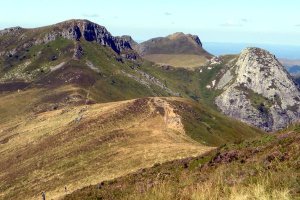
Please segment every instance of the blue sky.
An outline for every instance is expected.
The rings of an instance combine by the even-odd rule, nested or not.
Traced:
[[[251,0],[247,1],[235,0],[148,0],[86,0],[82,1],[72,0],[11,0],[1,2],[0,15],[0,29],[13,26],[34,27],[47,25],[74,18],[87,19],[105,26],[114,35],[122,35],[127,34],[139,41],[159,36],[164,36],[176,32],[182,32],[195,34],[199,35],[200,39],[205,42],[230,42],[279,44],[300,45],[300,0]]]

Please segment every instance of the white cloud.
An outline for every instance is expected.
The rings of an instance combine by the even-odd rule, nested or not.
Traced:
[[[248,21],[248,19],[244,18],[243,19],[237,20],[228,19],[227,21],[221,24],[221,26],[230,27],[241,27],[245,25]]]
[[[168,12],[163,13],[167,16],[169,16],[173,14],[169,12]]]
[[[97,14],[83,14],[84,17],[97,18],[100,16]]]

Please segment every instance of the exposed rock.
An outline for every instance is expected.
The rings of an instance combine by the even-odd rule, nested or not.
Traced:
[[[216,88],[218,89],[222,89],[223,88],[232,80],[233,76],[234,75],[232,75],[230,70],[227,70],[225,74],[224,72],[224,74],[219,81]]]
[[[137,54],[133,50],[127,38],[121,37],[116,37],[112,36],[110,32],[104,27],[94,23],[87,20],[70,20],[56,24],[51,27],[51,31],[41,38],[35,38],[34,44],[37,45],[41,44],[45,44],[55,40],[59,37],[61,37],[72,40],[78,41],[82,39],[91,42],[95,42],[103,46],[108,46],[114,51],[118,54],[122,54],[125,58],[132,59],[137,59]]]
[[[83,56],[84,52],[82,47],[78,44],[76,44],[74,51],[73,58],[78,60]]]
[[[132,48],[136,50],[137,49],[139,44],[135,41],[133,40],[131,36],[127,35],[124,35],[116,38],[119,38],[129,43],[131,47]]]
[[[180,94],[176,92],[173,91],[169,88],[163,83],[158,79],[148,74],[147,73],[137,69],[135,69],[135,72],[139,75],[137,76],[136,76],[132,74],[126,73],[125,71],[121,71],[122,73],[128,77],[133,79],[138,82],[144,85],[149,88],[151,88],[151,85],[154,85],[164,90],[173,96],[180,96]]]
[[[289,124],[298,120],[300,115],[300,93],[298,88],[295,84],[292,79],[284,68],[272,54],[264,50],[257,48],[246,48],[240,55],[235,65],[226,72],[220,80],[217,87],[219,89],[223,89],[224,91],[221,95],[216,98],[216,104],[225,114],[268,131],[272,131],[284,128]],[[233,70],[235,74],[231,74]]]
[[[92,62],[88,61],[86,61],[86,65],[91,69],[98,73],[100,73],[99,67],[98,69],[95,65],[94,67],[94,64]]]
[[[10,33],[14,32],[14,33],[19,31],[23,29],[22,28],[18,26],[17,27],[13,27],[4,29],[5,30],[0,30],[0,36]]]
[[[209,64],[214,65],[221,64],[222,63],[222,59],[220,57],[216,56],[214,56],[214,57],[210,59]]]
[[[65,63],[66,62],[63,62],[55,66],[51,66],[50,69],[50,71],[55,71],[63,67]]]
[[[124,40],[123,39],[119,37],[115,37],[110,34],[105,27],[99,25],[91,22],[87,20],[71,20],[69,21],[63,22],[59,24],[56,26],[61,27],[61,31],[57,33],[60,34],[64,37],[68,39],[81,40],[79,39],[84,38],[86,40],[91,42],[94,41],[100,44],[100,45],[107,46],[111,47],[115,52],[119,54],[123,51],[129,50],[133,50],[132,49],[128,41]]]

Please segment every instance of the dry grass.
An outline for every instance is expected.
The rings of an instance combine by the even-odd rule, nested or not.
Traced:
[[[208,179],[201,182],[195,181],[195,177],[188,174],[177,182],[171,181],[160,181],[150,188],[144,188],[145,192],[143,193],[136,191],[124,197],[124,199],[137,200],[153,200],[157,199],[166,200],[182,199],[197,200],[276,200],[291,200],[296,198],[291,196],[288,186],[279,181],[276,173],[272,173],[260,174],[255,177],[255,182],[254,180],[244,184],[242,179],[237,179],[234,172],[230,173],[228,168],[235,170],[230,166],[222,166],[211,173]],[[228,178],[228,173],[231,174]],[[291,177],[291,174],[287,175]]]
[[[146,199],[150,200],[154,199],[175,200],[278,200],[289,200],[300,199],[299,170],[299,147],[300,143],[299,126],[293,129],[274,136],[264,136],[260,138],[248,140],[240,143],[223,145],[224,146],[206,154],[198,157],[172,161],[133,173],[114,180],[101,183],[101,187],[90,186],[77,191],[70,195],[66,196],[65,200],[118,199],[142,200]]]
[[[151,54],[149,55],[145,55],[144,58],[148,60],[156,63],[162,65],[170,65],[176,67],[184,68],[189,69],[193,69],[193,68],[202,66],[206,64],[207,64],[208,60],[205,56],[196,55],[188,54]]]
[[[145,194],[141,194],[137,193],[126,197],[123,199],[134,200],[167,200],[178,199],[201,200],[291,200],[293,199],[289,193],[289,191],[287,188],[277,189],[268,189],[268,183],[264,182],[268,180],[260,180],[263,182],[245,186],[237,185],[232,187],[228,187],[225,183],[206,182],[203,184],[198,184],[194,186],[186,188],[178,195],[177,188],[171,183],[167,183],[163,182],[158,184],[150,190]],[[217,184],[223,184],[223,187],[217,186]]]
[[[199,155],[213,148],[200,145],[185,135],[180,121],[170,106],[164,99],[154,98],[117,102],[73,107],[34,114],[24,115],[20,118],[14,118],[0,124],[0,153],[1,157],[0,164],[0,199],[33,199],[40,198],[41,191],[46,191],[47,198],[57,199],[68,193],[91,184],[96,184],[101,181],[115,178],[143,168],[149,167],[156,163],[160,163],[170,160]]]

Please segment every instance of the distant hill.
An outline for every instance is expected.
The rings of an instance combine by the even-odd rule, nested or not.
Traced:
[[[166,37],[160,37],[151,39],[147,41],[143,42],[137,46],[135,46],[135,50],[144,58],[159,64],[162,65],[169,65],[177,67],[192,68],[201,66],[207,63],[213,56],[203,49],[202,44],[198,36],[193,35],[189,34],[179,33],[175,33]]]

